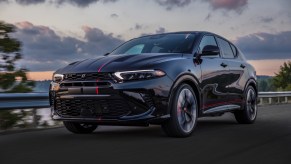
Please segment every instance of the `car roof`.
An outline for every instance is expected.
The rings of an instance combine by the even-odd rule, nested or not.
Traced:
[[[148,37],[149,36],[153,36],[165,34],[187,34],[191,33],[190,34],[202,35],[209,34],[218,36],[220,35],[217,35],[217,34],[206,31],[180,31],[176,32],[172,32],[162,33],[156,34],[152,34],[144,35],[136,38]]]
[[[144,35],[142,36],[130,39],[131,40],[145,37],[154,36],[166,34],[194,34],[202,37],[203,36],[209,34],[207,35],[212,35],[218,37],[219,37],[233,44],[234,46],[234,44],[224,37],[222,37],[222,36],[211,32],[205,31],[179,31],[177,32],[169,32],[165,33],[153,34]]]

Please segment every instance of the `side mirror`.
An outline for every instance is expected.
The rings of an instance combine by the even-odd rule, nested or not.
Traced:
[[[218,46],[208,45],[204,47],[201,54],[199,55],[203,56],[207,56],[218,55],[220,52],[220,50]]]

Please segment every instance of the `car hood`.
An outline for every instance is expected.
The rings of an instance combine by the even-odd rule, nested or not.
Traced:
[[[97,58],[93,59],[87,59],[85,60],[72,63],[65,67],[55,72],[58,73],[73,73],[94,72],[107,72],[126,71],[130,70],[149,69],[148,67],[151,62],[153,62],[162,60],[166,60],[170,58],[177,58],[182,56],[182,54],[175,54],[171,53],[163,54],[158,53],[156,54],[149,54],[127,55],[117,55],[101,56]]]

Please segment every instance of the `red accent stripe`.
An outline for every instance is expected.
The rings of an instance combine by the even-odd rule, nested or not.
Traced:
[[[99,95],[99,89],[97,85],[96,87],[96,91],[95,89],[97,95],[98,93]],[[95,81],[98,82],[98,79]]]
[[[108,62],[103,64],[99,67],[98,72],[102,71],[101,70],[105,65],[110,63],[111,61]],[[99,94],[99,89],[97,85],[96,88],[96,94]],[[98,79],[95,81],[98,82]]]
[[[203,108],[204,109],[216,106],[229,104],[230,103],[240,103],[243,101],[240,99],[234,99],[232,100],[231,100],[223,102],[215,103],[207,104],[203,105],[202,109]]]
[[[99,67],[98,72],[100,72],[103,67],[108,63],[110,62],[108,62],[103,64]]]
[[[123,57],[123,55],[120,55],[120,57],[118,57],[103,64],[99,67],[98,72],[100,72],[103,67],[108,64],[114,61],[115,60]]]
[[[103,64],[99,67],[98,72],[100,72],[103,67],[107,64],[111,62],[110,61],[108,62]],[[99,89],[97,85],[96,88],[96,94],[99,94]],[[98,79],[95,81],[98,82]]]

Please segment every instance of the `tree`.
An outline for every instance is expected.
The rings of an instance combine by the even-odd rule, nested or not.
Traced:
[[[279,89],[277,90],[291,90],[291,61],[286,61],[288,62],[284,62],[284,63],[281,67],[280,65],[280,69],[278,73],[275,73],[275,77],[273,79],[273,85],[277,88]]]
[[[15,62],[21,59],[22,55],[20,52],[21,50],[21,42],[16,39],[11,37],[11,33],[15,32],[15,26],[4,22],[0,21],[0,89],[5,92],[31,92],[34,85],[33,82],[27,80],[26,74],[27,70],[15,67]],[[8,110],[0,111],[0,128],[6,129],[14,126],[18,121],[22,120],[27,115],[23,111],[19,112],[12,112]]]
[[[266,80],[262,80],[260,81],[259,81],[258,85],[259,83],[258,87],[259,85],[259,91],[267,91],[268,87],[268,82],[267,84]]]
[[[9,37],[11,33],[15,32],[15,26],[11,25],[12,24],[7,24],[4,22],[0,21],[0,58],[1,56],[0,63],[0,88],[7,92],[31,92],[34,85],[34,83],[32,82],[27,81],[26,72],[28,71],[25,69],[19,69],[15,68],[15,62],[22,58],[22,54],[20,53],[21,49],[21,44],[17,39]]]
[[[273,83],[273,79],[274,77],[267,79],[267,81],[266,81],[268,85],[268,87],[266,91],[276,91],[276,88]]]

